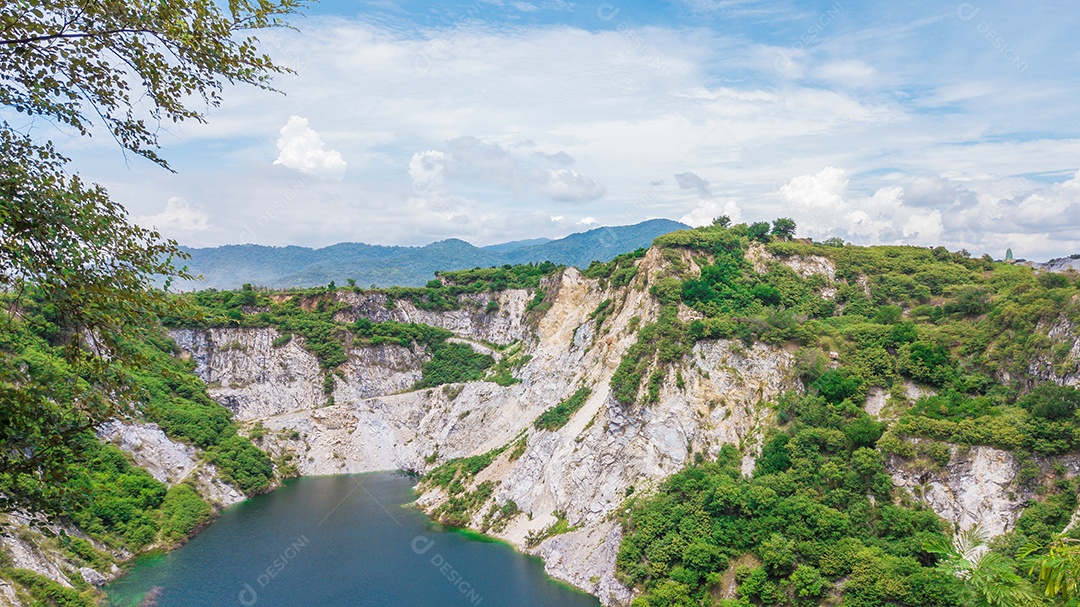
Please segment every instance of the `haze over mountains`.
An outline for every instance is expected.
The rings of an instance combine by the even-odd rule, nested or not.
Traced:
[[[185,290],[212,288],[235,289],[246,283],[273,288],[321,286],[333,281],[342,286],[351,278],[360,286],[422,286],[440,270],[453,270],[547,261],[584,268],[594,260],[607,261],[619,254],[648,246],[658,236],[689,227],[684,224],[666,219],[655,219],[628,226],[603,227],[555,240],[534,239],[477,247],[458,239],[449,239],[420,247],[382,246],[359,243],[341,243],[318,249],[294,246],[230,245],[211,248],[185,249],[192,256],[186,263],[190,273],[203,276],[201,280],[182,282],[176,286]]]

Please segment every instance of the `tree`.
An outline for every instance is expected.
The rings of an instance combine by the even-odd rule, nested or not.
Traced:
[[[129,222],[126,213],[99,185],[86,183],[66,170],[68,161],[51,144],[0,119],[0,296],[5,306],[0,318],[5,339],[0,343],[0,511],[16,509],[57,513],[66,503],[47,488],[61,484],[84,452],[79,436],[106,419],[135,411],[139,390],[126,372],[141,361],[131,343],[145,327],[152,327],[162,305],[173,305],[153,286],[154,275],[189,277],[171,263],[182,256],[175,242]],[[4,2],[0,7],[0,102],[12,112],[40,118],[80,135],[108,134],[121,148],[168,168],[159,151],[157,135],[162,124],[205,120],[204,109],[219,105],[225,83],[243,83],[269,90],[272,76],[288,71],[257,51],[257,39],[244,32],[285,25],[282,19],[300,8],[299,0],[231,0],[227,5],[210,0],[40,0]],[[27,359],[27,342],[15,336],[33,333],[61,354],[58,362],[45,355]],[[56,385],[56,373],[79,379],[68,387]],[[39,328],[56,327],[45,335]]]
[[[713,226],[723,227],[725,228],[730,226],[731,222],[730,216],[725,215],[717,217],[713,220]]]
[[[926,546],[926,551],[939,555],[938,567],[962,581],[966,597],[964,604],[976,607],[1018,607],[1041,604],[1038,597],[1028,582],[1016,573],[1010,560],[1003,555],[990,551],[985,544],[985,538],[977,526],[956,534],[951,543],[944,539]]]
[[[770,226],[768,222],[756,222],[749,225],[747,229],[747,234],[750,239],[765,243],[769,241]]]
[[[1018,553],[1017,558],[1029,564],[1029,574],[1038,573],[1038,579],[1044,588],[1046,597],[1061,597],[1065,602],[1080,596],[1080,540],[1058,536],[1049,545],[1044,546],[1036,542],[1026,546]]]
[[[796,230],[796,224],[791,218],[779,218],[773,221],[772,235],[782,240],[789,240],[793,238]]]

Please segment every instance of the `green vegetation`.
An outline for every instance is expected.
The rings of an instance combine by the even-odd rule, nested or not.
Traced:
[[[0,577],[5,578],[15,583],[17,591],[21,590],[24,595],[30,598],[32,607],[92,607],[98,605],[98,601],[93,591],[88,589],[80,591],[75,589],[66,587],[47,577],[27,569],[7,568],[0,570]]]
[[[509,289],[523,289],[538,290],[542,279],[563,270],[565,266],[559,266],[550,262],[534,263],[448,272],[436,272],[437,280],[431,280],[424,288],[395,287],[382,289],[391,300],[405,299],[410,301],[418,308],[432,311],[459,310],[462,304],[459,295],[488,292],[497,292]],[[493,309],[485,308],[485,313],[491,313]]]
[[[856,246],[793,240],[787,223],[736,225],[722,220],[710,227],[668,234],[656,240],[663,266],[648,288],[662,307],[657,322],[640,327],[637,339],[612,378],[612,395],[624,406],[655,403],[670,368],[676,369],[676,385],[688,370],[686,356],[695,341],[722,338],[796,348],[794,371],[807,387],[807,395],[786,394],[775,405],[780,426],[768,435],[752,479],[740,476],[738,454],[728,447],[715,463],[702,459],[662,484],[655,494],[630,498],[622,514],[625,532],[617,569],[626,582],[646,591],[634,606],[661,605],[1014,605],[1027,604],[1033,583],[1053,592],[1068,565],[1042,546],[1071,544],[1055,539],[1077,508],[1077,486],[1060,472],[1050,474],[1033,459],[1080,452],[1080,391],[1044,379],[1077,373],[1077,362],[1068,358],[1069,340],[1056,347],[1046,331],[1080,324],[1080,289],[1075,276],[1038,274],[1026,268],[938,248]],[[893,490],[881,464],[888,454],[941,468],[952,458],[947,444],[990,445],[1014,452],[1021,463],[1020,480],[1038,491],[1011,532],[994,540],[991,557],[979,561],[952,558],[943,522]],[[861,411],[869,389],[883,388],[900,418],[887,428]],[[717,598],[726,571],[737,580],[738,599]],[[819,266],[823,259],[835,267],[835,278],[796,269]],[[934,391],[911,402],[904,396],[911,383]],[[1013,559],[1031,545],[1036,565],[1020,565]],[[679,308],[692,310],[699,319],[680,322]],[[687,254],[702,271],[689,273]],[[840,360],[834,369],[827,351]]]
[[[537,546],[545,540],[551,537],[576,530],[577,527],[570,526],[565,513],[560,511],[553,513],[556,517],[556,521],[547,527],[537,532],[530,532],[525,539],[525,544],[527,548],[532,548]]]
[[[523,354],[522,344],[518,342],[504,349],[500,359],[490,371],[488,379],[504,387],[522,382],[512,374],[518,371],[532,359],[531,355]]]
[[[184,540],[209,522],[213,517],[214,513],[213,508],[204,501],[191,486],[184,484],[178,484],[167,491],[161,509],[161,535],[163,540],[168,543],[173,543]]]
[[[541,414],[533,423],[534,427],[539,430],[555,431],[563,427],[574,413],[582,407],[591,394],[591,389],[584,387],[577,390],[573,395]]]
[[[416,389],[429,388],[448,383],[456,383],[482,380],[486,370],[495,363],[490,355],[477,353],[472,347],[466,344],[447,342],[434,349],[431,359],[423,364],[423,378],[414,385]]]
[[[450,494],[459,494],[475,475],[490,465],[492,461],[508,448],[508,444],[485,453],[481,455],[463,458],[456,458],[448,461],[429,472],[423,479],[424,483],[447,489]]]
[[[839,402],[820,396],[785,396],[777,406],[789,422],[769,437],[751,479],[741,476],[739,454],[727,444],[717,461],[694,465],[666,480],[653,496],[631,498],[622,514],[626,534],[618,558],[618,571],[623,580],[648,592],[635,605],[705,605],[718,587],[730,562],[748,553],[761,565],[737,570],[740,598],[729,605],[817,605],[837,580],[847,578],[840,591],[845,605],[955,605],[960,588],[956,580],[928,565],[924,543],[944,537],[941,520],[930,511],[894,504],[890,478],[884,471],[882,453],[863,445],[875,441],[874,432],[852,432],[849,427],[873,423],[850,398]]]
[[[644,248],[640,248],[632,252],[619,255],[608,262],[594,261],[583,271],[583,275],[588,278],[600,279],[601,285],[606,288],[619,288],[627,286],[637,276],[637,261],[643,258],[648,251]]]
[[[11,347],[10,339],[0,346],[0,388],[4,412],[0,417],[0,496],[0,511],[25,510],[58,514],[65,510],[67,496],[54,488],[69,478],[73,463],[85,456],[76,437],[107,420],[138,408],[140,401],[129,371],[144,367],[131,345],[154,327],[157,312],[172,305],[163,292],[150,288],[155,275],[191,277],[171,264],[184,256],[176,243],[130,222],[126,211],[100,185],[88,183],[68,171],[68,162],[34,121],[0,120],[0,214],[4,225],[0,251],[0,291],[6,295],[0,319],[7,332],[21,333],[25,308],[41,314],[56,330],[44,338],[53,349],[46,355]],[[61,0],[31,7],[6,3],[0,6],[0,101],[9,116],[37,117],[60,128],[64,139],[97,131],[108,133],[121,148],[168,168],[159,151],[157,124],[205,121],[205,110],[220,103],[224,82],[270,88],[273,75],[289,71],[259,52],[251,31],[280,25],[300,7],[294,0],[234,3],[227,7],[210,0],[165,0],[152,4],[85,3]],[[79,379],[58,387],[57,376]]]
[[[62,440],[48,435],[52,428],[65,423],[79,429],[102,411],[111,411],[114,404],[105,401],[97,373],[69,363],[65,357],[66,333],[56,307],[32,294],[23,297],[19,318],[7,318],[6,330],[0,333],[0,352],[8,363],[0,367],[0,390],[6,403],[20,403],[25,408],[5,407],[4,424],[21,434],[7,445],[41,445],[37,468],[11,467],[0,473],[0,492],[7,504],[50,506],[56,516],[69,516],[88,532],[99,534],[102,540],[137,549],[155,540],[159,528],[151,513],[159,507],[166,490],[158,482],[130,464],[116,448],[102,444],[87,428]],[[214,463],[222,477],[249,494],[262,492],[272,484],[273,472],[269,459],[246,439],[238,436],[229,411],[209,398],[205,385],[191,373],[195,363],[174,358],[175,346],[155,325],[146,325],[138,339],[126,338],[116,342],[127,354],[125,359],[108,362],[107,369],[129,387],[128,396],[139,403],[139,411],[133,405],[123,413],[157,423],[169,437],[201,448],[205,459]],[[30,394],[19,389],[19,382],[28,376],[42,387]]]
[[[333,392],[335,382],[332,370],[349,360],[346,349],[382,345],[386,343],[405,347],[424,346],[432,358],[423,365],[423,376],[413,389],[431,388],[448,383],[481,380],[495,362],[489,355],[478,353],[463,343],[447,341],[455,335],[445,329],[421,324],[390,321],[374,323],[361,317],[352,323],[341,322],[340,315],[347,307],[334,297],[335,289],[329,287],[279,296],[256,290],[250,285],[245,285],[238,291],[205,291],[183,296],[194,312],[167,316],[166,324],[179,327],[200,328],[237,326],[248,327],[276,327],[283,333],[278,339],[296,334],[303,338],[303,346],[317,358],[325,371],[323,388],[327,395]],[[522,280],[533,279],[539,281],[540,270],[549,271],[549,267],[524,267],[518,275],[518,268],[499,271]],[[524,357],[498,367],[494,380],[505,386],[515,382],[510,374],[515,367],[506,365],[524,364]],[[409,291],[451,292],[450,286],[406,290]],[[488,274],[479,269],[452,273],[467,276]],[[484,281],[477,279],[464,288],[473,288]],[[442,301],[436,298],[425,301]]]

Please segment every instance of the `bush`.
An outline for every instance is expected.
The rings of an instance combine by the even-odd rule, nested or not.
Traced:
[[[584,405],[591,393],[589,388],[584,387],[579,389],[570,397],[541,414],[534,422],[534,427],[539,430],[555,431],[564,426],[572,415]]]
[[[213,508],[203,500],[191,486],[182,483],[170,488],[166,494],[161,509],[161,539],[168,543],[175,543],[184,540],[211,520],[214,514]]]
[[[477,353],[469,346],[465,344],[446,342],[433,349],[432,358],[422,366],[423,378],[414,385],[414,389],[429,388],[448,383],[457,383],[473,381],[478,381],[484,377],[484,372],[494,364],[493,358],[489,355]]]
[[[842,370],[828,370],[809,386],[829,402],[837,404],[858,394],[863,384],[862,380]]]

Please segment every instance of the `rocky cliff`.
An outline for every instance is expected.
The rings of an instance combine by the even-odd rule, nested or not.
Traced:
[[[773,411],[764,405],[783,391],[802,389],[793,372],[794,357],[791,348],[726,340],[702,340],[662,383],[655,403],[626,407],[610,395],[611,376],[635,340],[637,326],[655,320],[660,306],[648,290],[676,264],[696,272],[695,259],[666,257],[654,249],[639,262],[637,275],[627,287],[611,288],[570,268],[543,284],[550,306],[542,316],[526,311],[534,293],[522,290],[472,296],[459,310],[429,313],[404,300],[390,301],[382,294],[339,293],[342,320],[419,322],[449,329],[461,340],[489,353],[486,345],[518,344],[529,361],[514,374],[521,382],[507,387],[482,381],[411,392],[427,354],[422,349],[387,345],[353,349],[332,391],[334,406],[326,406],[318,363],[298,339],[275,349],[276,329],[176,330],[174,339],[196,362],[197,373],[210,385],[212,395],[250,426],[258,423],[267,431],[259,444],[277,457],[291,453],[300,475],[350,473],[401,468],[424,473],[454,458],[478,455],[510,445],[470,481],[470,491],[489,481],[494,488],[484,505],[467,513],[470,523],[544,558],[549,573],[600,597],[604,605],[625,604],[633,594],[613,576],[621,531],[614,514],[624,498],[679,470],[697,454],[713,457],[724,444],[736,445],[744,455],[744,472],[751,473],[764,431],[773,423]],[[1017,465],[1009,453],[989,448],[953,449],[950,464],[937,470],[894,458],[890,465],[894,483],[962,528],[977,523],[995,535],[1011,528],[1027,495],[1015,483]],[[534,428],[535,418],[581,387],[591,388],[590,396],[563,427],[553,431]],[[831,281],[836,273],[827,258],[785,259],[800,276],[818,274]],[[428,487],[417,503],[432,513],[450,497],[439,487]],[[490,525],[492,509],[513,503],[515,513],[498,525]],[[877,415],[888,409],[884,393],[871,393],[867,408]],[[764,250],[752,248],[747,257],[757,266],[773,261]],[[570,531],[534,542],[560,519]],[[610,299],[610,315],[598,322],[594,312]],[[496,314],[482,312],[493,296],[499,307]],[[683,307],[680,318],[693,318],[693,312]]]
[[[523,363],[512,370],[517,383],[479,381],[413,390],[431,353],[422,345],[363,345],[347,349],[348,361],[335,369],[332,383],[300,335],[287,339],[275,328],[174,329],[172,336],[216,401],[229,408],[248,433],[279,463],[289,462],[301,476],[403,469],[425,473],[456,459],[492,454],[490,462],[466,481],[465,492],[482,496],[482,503],[460,513],[471,527],[485,530],[543,558],[550,574],[598,596],[605,605],[626,605],[634,594],[615,577],[615,561],[622,535],[616,512],[627,496],[649,491],[656,483],[700,457],[714,457],[725,444],[737,447],[743,456],[743,473],[751,474],[765,434],[776,422],[769,403],[784,391],[799,391],[795,347],[721,339],[699,341],[661,379],[649,404],[623,405],[611,394],[612,377],[638,338],[638,328],[657,320],[662,306],[651,289],[669,275],[695,276],[701,259],[682,251],[653,249],[640,259],[630,284],[615,287],[570,268],[543,281],[538,305],[538,291],[520,289],[460,296],[458,310],[432,311],[380,292],[336,291],[336,321],[350,323],[358,319],[420,323],[451,330],[454,341],[496,358],[511,357]],[[1021,465],[1011,453],[994,448],[947,445],[947,462],[930,465],[923,459],[888,458],[887,467],[895,486],[962,529],[976,524],[994,535],[1010,530],[1033,491],[1017,482]],[[193,448],[171,441],[155,426],[112,423],[100,433],[169,486],[189,478],[218,508],[240,500],[243,495],[221,481]],[[836,297],[836,269],[828,258],[816,256],[778,258],[754,244],[746,257],[760,273],[779,262],[803,277],[820,277],[822,298]],[[908,383],[904,396],[871,389],[866,411],[886,422],[927,390]],[[63,563],[9,537],[9,552],[24,566],[62,580]],[[586,387],[589,395],[563,426],[543,430],[533,420]],[[422,485],[419,506],[436,515],[454,499],[446,490],[432,483]],[[1075,327],[1065,319],[1047,330],[1051,339],[1071,347],[1068,361],[1080,360]],[[1031,370],[1061,383],[1076,384],[1076,367],[1041,361]],[[1080,474],[1080,461],[1066,458],[1038,463],[1041,467],[1064,466],[1070,475]],[[678,315],[683,322],[696,318],[696,312],[680,304]],[[82,572],[88,581],[100,572]]]

